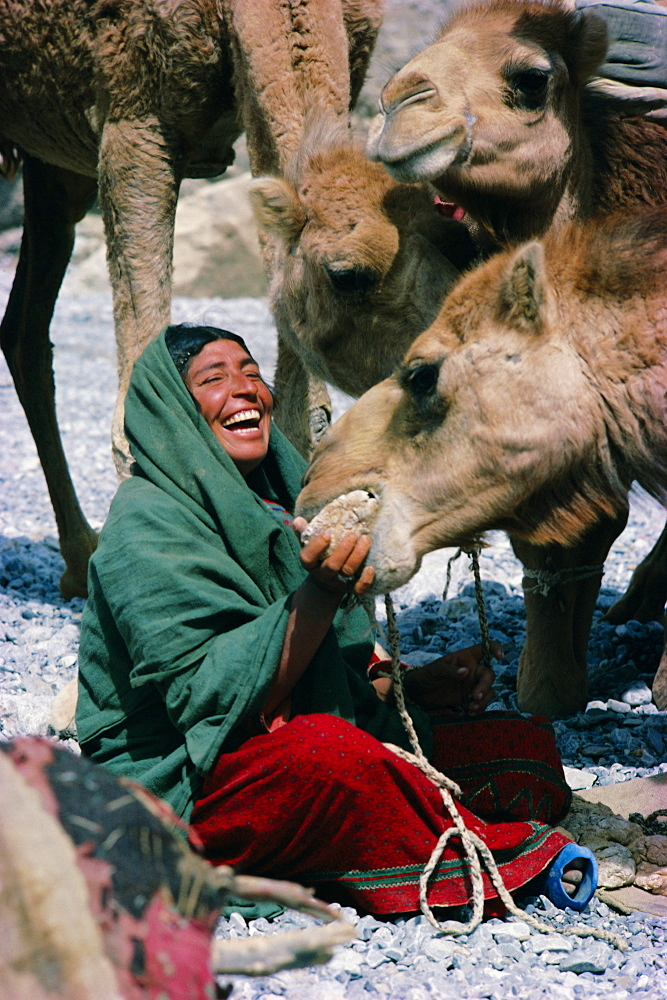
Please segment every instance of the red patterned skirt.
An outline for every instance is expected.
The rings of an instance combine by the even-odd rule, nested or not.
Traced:
[[[315,714],[296,717],[275,731],[249,738],[237,751],[221,755],[207,779],[190,821],[210,862],[232,865],[239,872],[293,880],[316,888],[319,894],[377,915],[419,912],[419,878],[441,833],[452,825],[438,789],[413,765],[404,761],[371,735],[334,716]],[[434,765],[463,789],[459,809],[467,827],[481,837],[492,851],[507,890],[514,892],[543,870],[570,839],[553,829],[569,809],[570,797],[550,724],[547,719],[492,712],[475,719],[446,715],[432,717],[435,739]],[[452,837],[432,877],[428,897],[431,906],[457,907],[470,901],[471,880],[459,841]],[[498,899],[491,883],[484,877],[486,899]]]

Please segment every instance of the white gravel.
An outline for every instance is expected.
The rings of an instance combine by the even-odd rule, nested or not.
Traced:
[[[547,939],[518,922],[489,921],[469,937],[455,940],[436,934],[422,918],[384,923],[346,908],[345,914],[358,926],[359,938],[324,967],[286,972],[257,980],[234,978],[234,997],[246,1000],[337,1000],[378,996],[406,1000],[489,998],[574,998],[580,996],[621,1000],[637,995],[650,1000],[667,997],[667,920],[638,914],[622,918],[597,901],[582,916],[558,911],[541,896],[533,904],[553,924],[554,934]],[[52,697],[75,674],[81,601],[63,602],[56,587],[62,569],[53,517],[36,452],[4,361],[0,361],[0,450],[0,738],[44,730]],[[602,610],[623,590],[635,565],[650,549],[663,524],[663,512],[643,495],[634,499],[630,524],[614,547],[608,562],[590,647],[592,700],[590,711],[555,724],[564,763],[602,784],[667,770],[667,715],[644,703],[661,646],[661,626],[633,623],[615,628],[601,620]],[[116,382],[110,298],[106,293],[75,299],[62,295],[53,325],[59,416],[64,442],[83,507],[94,526],[102,525],[116,484],[109,446],[109,427]],[[478,640],[470,572],[462,559],[455,565],[448,603],[440,607],[449,550],[429,556],[418,576],[394,595],[399,618],[404,659],[433,658],[443,650]],[[515,707],[516,662],[525,632],[519,566],[504,536],[497,535],[481,562],[492,632],[505,645],[506,659],[498,675],[496,707]],[[245,336],[264,369],[271,372],[275,359],[275,336],[263,300],[176,300],[173,318],[229,326]],[[631,939],[631,949],[623,955],[601,942],[560,937],[560,926],[572,922],[609,927]],[[291,925],[295,918],[287,914],[270,925],[260,921],[248,928],[240,917],[222,923],[220,934],[275,933]],[[0,305],[4,306],[11,274],[0,265]],[[339,414],[349,401],[335,393],[335,410]]]

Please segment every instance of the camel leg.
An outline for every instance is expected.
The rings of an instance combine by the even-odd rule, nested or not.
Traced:
[[[97,545],[97,536],[86,520],[78,501],[65,456],[56,417],[55,388],[52,365],[53,355],[49,329],[55,304],[73,247],[75,225],[91,206],[96,190],[95,180],[48,165],[26,155],[23,165],[24,200],[24,231],[17,269],[4,318],[0,327],[0,343],[34,439],[54,511],[62,556],[67,566],[59,584],[63,597],[85,596],[88,558]]]
[[[279,332],[278,339],[278,353],[274,387],[276,396],[275,415],[275,422],[304,457],[308,458],[320,437],[324,434],[330,423],[331,413],[331,404],[325,384],[308,375],[299,357]]]
[[[632,619],[641,622],[662,621],[667,600],[667,524],[651,551],[635,569],[625,594],[606,612],[606,620],[613,624],[618,624]]]
[[[303,457],[309,458],[315,446],[330,425],[332,408],[328,391],[324,382],[309,374],[300,354],[298,337],[293,330],[289,318],[278,304],[273,303],[273,313],[278,336],[276,369],[274,379],[275,401],[274,418],[277,425]],[[258,234],[263,261],[270,287],[279,281],[282,269],[281,255],[282,251],[276,239],[260,230]]]
[[[100,149],[98,177],[107,248],[107,260],[112,288],[119,380],[119,388],[112,424],[112,447],[115,464],[121,478],[129,474],[131,458],[124,432],[124,401],[134,362],[148,343],[170,322],[171,288],[174,224],[180,179],[175,170],[173,152],[162,135],[145,122],[139,124],[122,120],[106,123]]]
[[[556,546],[537,547],[512,538],[513,550],[525,566],[524,587],[527,626],[526,643],[520,657],[517,687],[519,707],[524,711],[551,716],[572,714],[585,706],[588,693],[587,650],[593,614],[602,577],[602,566],[611,546],[626,525],[626,513],[615,520],[606,520],[593,528],[578,545],[571,548]],[[545,593],[535,588],[539,582],[532,572],[562,573],[563,581],[549,586]],[[578,570],[584,578],[567,581]]]

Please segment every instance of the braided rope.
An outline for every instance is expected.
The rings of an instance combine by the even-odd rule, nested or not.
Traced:
[[[397,707],[414,751],[413,755],[392,744],[385,745],[401,758],[419,768],[439,790],[445,806],[453,825],[440,836],[420,877],[420,908],[427,920],[438,930],[455,935],[471,934],[482,921],[484,904],[483,865],[499,897],[509,912],[542,933],[554,934],[554,928],[527,913],[518,906],[505,886],[491,851],[481,838],[466,828],[452,795],[461,796],[460,787],[431,764],[423,753],[413,722],[406,705],[401,674],[400,651],[400,637],[391,596],[386,593],[387,635],[389,641],[394,695]],[[452,920],[438,921],[428,902],[428,884],[450,839],[455,836],[459,837],[470,871],[472,883],[472,914],[467,923]],[[577,926],[558,930],[562,934],[596,938],[608,942],[621,951],[627,950],[629,944],[621,936],[604,929]],[[480,615],[480,625],[486,633],[486,641],[490,665],[490,643],[479,570],[478,549],[470,553],[472,559],[478,605],[484,613]],[[449,562],[445,595],[449,582],[451,562],[461,554],[460,550]]]
[[[604,563],[555,570],[542,569],[533,570],[523,567],[523,577],[536,581],[532,584],[524,585],[524,593],[539,593],[546,598],[551,590],[563,585],[578,582],[604,573]]]

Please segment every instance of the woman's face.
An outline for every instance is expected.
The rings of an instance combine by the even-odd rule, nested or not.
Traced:
[[[194,397],[204,418],[243,476],[247,476],[266,457],[269,441],[273,401],[271,394],[260,374],[258,365],[238,343],[228,340],[217,340],[209,343],[191,360],[185,379],[185,385]]]

